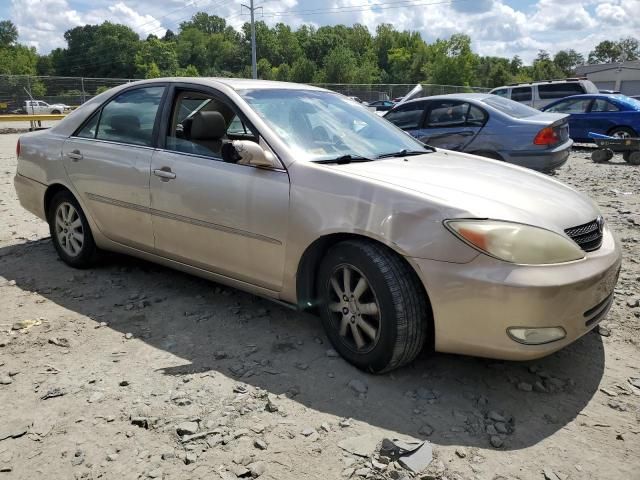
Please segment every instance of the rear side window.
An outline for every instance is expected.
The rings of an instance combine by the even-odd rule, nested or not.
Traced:
[[[596,99],[591,109],[592,112],[616,112],[620,110],[616,105],[605,99]]]
[[[165,87],[147,87],[124,92],[104,106],[101,113],[96,137],[98,139],[143,146],[151,146],[154,124],[163,93]]]
[[[512,89],[511,94],[511,99],[518,102],[528,101],[532,101],[532,91],[531,87],[518,87]]]
[[[426,124],[428,128],[444,128],[464,125],[477,126],[482,126],[486,121],[486,115],[483,110],[468,103],[463,103],[451,101],[441,101],[433,103],[427,117]]]
[[[400,128],[407,130],[420,128],[421,121],[425,106],[425,102],[419,102],[417,103],[412,103],[401,106],[389,112],[384,118]]]
[[[538,85],[538,94],[541,99],[551,99],[562,98],[573,95],[580,94],[584,94],[585,92],[582,86],[578,83],[571,83],[544,84]]]
[[[492,94],[503,97],[507,98],[509,97],[508,93],[508,89],[500,89],[493,91]]]
[[[575,114],[586,113],[590,104],[592,100],[591,98],[581,99],[570,99],[560,102],[556,105],[546,109],[547,112],[558,113]]]

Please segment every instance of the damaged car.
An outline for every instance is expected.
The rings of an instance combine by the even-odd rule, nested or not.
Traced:
[[[537,359],[569,345],[598,325],[611,306],[621,261],[621,247],[595,204],[585,195],[544,175],[502,162],[427,146],[341,94],[306,85],[241,79],[169,78],[129,83],[95,96],[51,129],[22,135],[17,145],[18,165],[14,183],[22,206],[48,223],[53,244],[60,258],[72,268],[89,268],[101,250],[115,251],[146,259],[318,314],[333,346],[348,362],[376,374],[408,364],[424,349],[513,360]]]

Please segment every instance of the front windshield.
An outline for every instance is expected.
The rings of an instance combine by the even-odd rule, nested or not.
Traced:
[[[428,151],[422,144],[374,113],[347,98],[333,92],[290,89],[257,89],[238,92],[273,130],[294,152],[298,158],[310,161],[330,160],[347,155],[372,159],[382,155],[403,151]]]
[[[482,99],[482,102],[514,118],[523,118],[530,117],[537,114],[540,114],[540,111],[512,100],[495,95],[490,96]]]

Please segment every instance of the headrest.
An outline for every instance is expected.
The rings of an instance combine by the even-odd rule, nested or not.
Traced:
[[[224,137],[226,133],[226,123],[222,114],[216,111],[200,111],[191,118],[190,139],[193,140],[218,140]]]
[[[111,129],[117,132],[129,132],[133,130],[140,130],[140,123],[139,119],[136,115],[130,114],[115,114],[110,119],[110,125]]]

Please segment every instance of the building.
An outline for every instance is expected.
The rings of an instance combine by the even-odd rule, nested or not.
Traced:
[[[587,64],[576,67],[576,76],[581,77],[586,77],[594,83],[599,89],[616,90],[626,95],[640,95],[640,61],[628,61],[624,62],[603,64]]]

